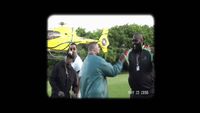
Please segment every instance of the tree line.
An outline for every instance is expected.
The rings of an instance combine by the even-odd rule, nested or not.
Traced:
[[[144,43],[145,45],[149,45],[154,47],[154,28],[149,26],[145,25],[130,24],[131,25],[127,24],[123,25],[119,25],[121,26],[116,25],[116,26],[110,28],[108,34],[108,39],[110,43],[110,44],[108,47],[108,52],[106,53],[100,52],[100,56],[101,56],[107,60],[105,61],[107,61],[113,64],[114,63],[116,62],[123,51],[132,48],[132,42],[133,34],[135,33],[139,33],[143,34],[144,38]],[[97,41],[100,37],[102,33],[103,29],[99,29],[92,31],[90,31],[86,32],[85,28],[80,28],[80,27],[76,29],[76,32],[78,36],[87,38],[92,39],[96,39]],[[84,60],[87,55],[87,45],[78,45],[77,47],[79,56]],[[48,72],[50,67],[51,69],[53,65],[61,59],[56,59],[58,60],[52,59],[48,59]],[[62,53],[55,53],[58,55],[65,55]],[[124,70],[126,70],[126,66],[124,66]]]

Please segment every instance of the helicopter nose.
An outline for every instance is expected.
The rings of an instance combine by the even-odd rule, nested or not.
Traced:
[[[107,45],[106,44],[106,40],[104,38],[102,41],[103,46]]]

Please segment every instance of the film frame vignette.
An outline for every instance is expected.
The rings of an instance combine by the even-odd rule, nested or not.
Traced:
[[[50,98],[83,99],[85,98],[100,99],[98,98],[113,99],[128,99],[132,98],[141,99],[151,99],[155,97],[155,80],[154,57],[154,38],[155,40],[154,31],[154,20],[152,15],[141,15],[143,18],[151,16],[152,20],[152,26],[144,25],[140,25],[135,23],[131,24],[116,25],[109,28],[96,29],[92,31],[88,31],[82,26],[76,28],[72,26],[68,25],[68,21],[64,21],[69,15],[52,15],[48,17],[47,42],[48,59],[47,78],[47,96]],[[101,73],[98,71],[95,73],[90,73],[92,69],[93,70],[101,70]],[[53,22],[58,23],[53,27],[49,27]],[[91,81],[95,79],[100,81]],[[147,76],[143,73],[148,73]],[[90,81],[90,84],[86,83]],[[91,83],[97,83],[92,85]],[[137,89],[132,87],[137,87]],[[89,89],[88,87],[93,87]],[[57,20],[55,19],[57,16]],[[96,59],[92,58],[95,57]],[[99,63],[92,63],[97,62]]]

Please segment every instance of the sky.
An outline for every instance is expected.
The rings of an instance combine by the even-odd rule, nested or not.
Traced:
[[[70,27],[72,27],[76,29],[79,27],[87,29],[85,30],[87,31],[91,31],[99,29],[108,28],[110,28],[116,25],[134,24],[143,25],[154,26],[154,19],[152,15],[50,15],[47,20],[47,28],[49,29],[53,29],[54,27],[58,27],[60,22],[63,22]]]

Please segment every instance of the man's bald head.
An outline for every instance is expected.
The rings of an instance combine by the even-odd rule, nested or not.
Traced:
[[[89,44],[88,47],[88,53],[97,54],[100,52],[100,49],[97,42],[93,42]]]
[[[144,38],[142,34],[138,33],[137,33],[133,35],[133,40],[132,38],[133,43],[139,43],[139,42],[143,43]]]
[[[133,49],[135,53],[138,53],[142,51],[142,47],[144,38],[142,34],[137,33],[133,35],[132,43],[133,45]]]

